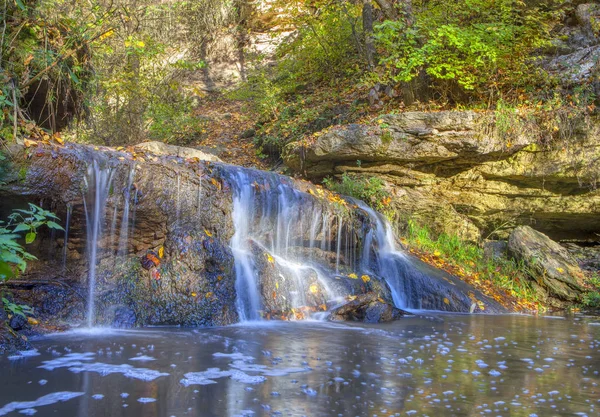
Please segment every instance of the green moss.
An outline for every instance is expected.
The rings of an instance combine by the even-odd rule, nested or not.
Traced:
[[[392,134],[389,130],[385,129],[384,128],[381,137],[382,143],[389,145],[393,140],[393,136]]]
[[[27,174],[27,168],[23,166],[24,167],[21,167],[19,171],[18,176],[19,181],[23,182],[26,180]]]

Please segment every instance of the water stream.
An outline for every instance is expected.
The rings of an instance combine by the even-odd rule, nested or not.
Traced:
[[[102,166],[98,160],[94,159],[88,169],[87,183],[86,185],[87,191],[83,199],[84,203],[87,232],[88,270],[88,291],[87,323],[88,327],[94,326],[95,310],[95,301],[96,271],[98,258],[99,242],[102,237],[102,229],[103,227],[107,200],[110,191],[114,170],[108,166]]]
[[[356,326],[309,322],[267,322],[208,329],[161,328],[125,331],[101,329],[50,336],[34,342],[37,350],[20,357],[0,357],[0,416],[18,415],[91,417],[278,416],[485,416],[598,416],[600,407],[600,321],[585,317],[472,316],[437,315],[408,318],[386,325]]]

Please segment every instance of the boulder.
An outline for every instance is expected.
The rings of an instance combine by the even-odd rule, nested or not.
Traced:
[[[197,149],[166,144],[166,143],[155,141],[149,141],[151,142],[146,142],[136,145],[135,148],[141,150],[151,152],[158,155],[166,155],[177,156],[183,158],[197,158],[203,161],[221,162],[221,159],[216,156]]]
[[[17,331],[22,330],[27,326],[28,322],[26,317],[18,314],[14,314],[9,321],[9,325],[13,330]]]
[[[386,302],[376,293],[369,293],[356,296],[353,300],[335,309],[331,313],[330,320],[335,321],[358,321],[368,323],[374,323],[389,322],[400,318],[410,313],[405,312]]]
[[[508,243],[505,241],[487,241],[483,243],[483,249],[484,251],[483,256],[486,261],[495,262],[502,259],[506,259],[507,255],[508,247]]]
[[[579,266],[566,249],[543,234],[527,226],[519,226],[511,232],[508,243],[508,250],[513,257],[524,264],[528,269],[530,274],[537,284],[547,295],[551,299],[555,299],[559,301],[576,301],[581,295],[583,290],[580,283],[583,278],[583,273]]]

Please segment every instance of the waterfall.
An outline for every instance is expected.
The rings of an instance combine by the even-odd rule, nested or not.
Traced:
[[[366,270],[372,271],[377,274],[383,277],[390,288],[394,303],[397,307],[405,309],[417,309],[421,307],[416,305],[411,305],[407,297],[406,285],[409,285],[409,281],[406,268],[409,261],[404,252],[397,249],[394,234],[389,222],[382,218],[381,214],[377,213],[363,202],[356,200],[358,207],[367,213],[370,221],[371,226],[366,235],[362,252],[361,266]]]
[[[260,318],[261,302],[258,287],[258,279],[254,265],[252,254],[248,242],[250,238],[250,228],[254,206],[253,191],[250,178],[240,169],[235,180],[236,187],[233,198],[233,221],[235,232],[231,241],[231,246],[235,261],[237,302],[236,306],[241,321],[256,320]]]
[[[235,232],[230,244],[235,260],[237,307],[240,320],[257,320],[265,306],[265,298],[269,299],[268,304],[281,303],[292,309],[299,309],[308,306],[307,294],[312,294],[311,305],[322,305],[329,300],[339,299],[340,295],[335,286],[331,284],[330,279],[340,267],[343,237],[336,235],[338,255],[334,261],[334,270],[316,256],[315,251],[322,247],[331,247],[332,233],[340,234],[342,230],[341,221],[333,232],[329,224],[331,215],[325,211],[323,202],[304,192],[297,190],[289,180],[276,174],[240,168],[228,169],[224,172],[233,188],[233,220]],[[275,302],[261,292],[265,278],[257,266],[264,255],[272,265],[272,279],[276,280],[274,298],[281,297],[280,301]]]
[[[398,308],[413,310],[427,309],[453,311],[468,311],[472,303],[472,289],[459,280],[429,266],[407,253],[398,246],[391,226],[386,219],[363,202],[349,198],[337,203],[330,201],[327,193],[311,189],[310,193],[299,190],[293,180],[276,174],[236,167],[224,167],[223,172],[233,190],[233,221],[235,232],[231,242],[235,265],[238,315],[242,321],[261,319],[261,313],[281,309],[295,310],[325,305],[329,308],[343,296],[368,291],[383,291]],[[372,279],[385,283],[377,290],[367,283]],[[267,258],[272,265],[265,269],[263,256]]]
[[[130,169],[127,179],[126,185],[122,192],[123,200],[123,211],[121,225],[121,229],[119,235],[118,255],[126,255],[128,252],[129,222],[131,201],[131,191],[133,187],[135,174],[135,164],[133,164]]]
[[[102,232],[107,200],[109,196],[113,174],[114,170],[110,167],[101,167],[98,160],[94,159],[88,167],[86,182],[87,191],[83,197],[86,221],[87,234],[86,238],[87,242],[87,252],[89,269],[88,276],[88,291],[87,323],[88,327],[94,326],[96,272],[98,257],[98,250]]]
[[[66,273],[68,246],[69,232],[71,220],[72,212],[72,204],[67,204],[66,218],[66,222],[65,227],[63,248],[62,259],[62,270],[63,274]]]

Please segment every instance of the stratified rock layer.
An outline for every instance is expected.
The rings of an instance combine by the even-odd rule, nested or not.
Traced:
[[[411,112],[382,116],[376,126],[352,125],[337,127],[322,133],[311,143],[291,143],[285,150],[284,160],[289,167],[312,179],[341,175],[346,172],[380,177],[386,181],[393,196],[391,205],[402,220],[411,217],[439,232],[458,234],[467,240],[477,240],[495,231],[502,238],[501,230],[512,224],[535,224],[535,228],[555,239],[592,239],[600,229],[600,192],[596,187],[600,172],[600,122],[592,118],[575,118],[564,121],[557,132],[546,132],[517,114],[502,114],[494,115],[470,112]]]

